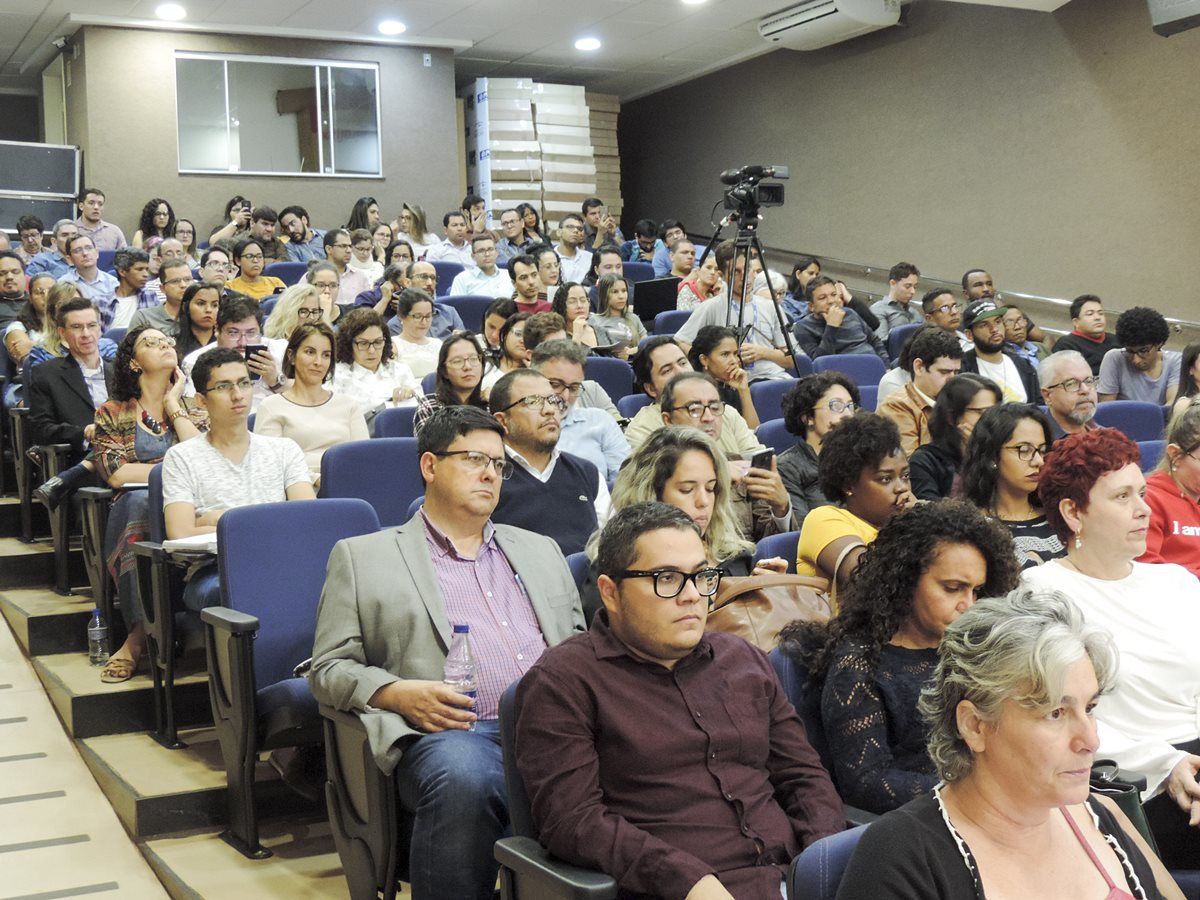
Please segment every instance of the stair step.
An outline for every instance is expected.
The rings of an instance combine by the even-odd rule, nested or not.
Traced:
[[[0,496],[0,537],[17,537],[21,534],[20,519],[20,506],[19,499],[15,496]],[[34,535],[44,537],[50,534],[48,517],[45,507],[39,503],[34,503],[32,509]]]
[[[151,730],[155,727],[152,680],[149,674],[140,674],[121,684],[104,684],[99,679],[99,668],[90,665],[86,653],[67,653],[34,657],[31,661],[68,733],[76,739]],[[177,669],[174,697],[176,718],[179,728],[211,725],[211,712],[207,690],[207,675],[202,666],[185,658]]]
[[[127,830],[136,840],[201,828],[224,827],[228,822],[226,775],[215,730],[208,728],[183,732],[179,735],[187,747],[169,751],[145,733],[98,736],[75,742],[82,757]],[[282,815],[320,815],[323,809],[288,789],[264,757],[256,769],[258,808],[264,818]]]
[[[48,588],[13,588],[0,593],[0,609],[27,656],[34,656],[87,650],[86,628],[95,605],[86,589],[65,597]]]
[[[48,586],[54,584],[54,565],[53,548],[48,538],[27,544],[14,537],[0,537],[0,590],[22,587]],[[69,552],[70,582],[73,586],[86,586],[88,582],[83,564],[82,552],[76,538]]]

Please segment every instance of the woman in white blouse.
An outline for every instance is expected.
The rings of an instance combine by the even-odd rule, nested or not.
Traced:
[[[397,297],[397,313],[402,325],[401,333],[392,339],[397,358],[407,363],[416,378],[420,379],[436,369],[441,340],[429,336],[433,315],[433,301],[429,294],[414,288],[405,288]]]
[[[382,409],[394,406],[415,406],[422,393],[420,385],[407,364],[394,358],[394,349],[380,316],[372,309],[358,308],[345,315],[337,335],[336,364],[333,383],[334,392],[353,398],[364,412],[369,429],[373,431],[374,417]]]
[[[1038,492],[1046,514],[1067,549],[1067,556],[1023,572],[1022,581],[1038,590],[1059,590],[1076,602],[1090,622],[1111,631],[1120,653],[1120,678],[1114,691],[1097,705],[1101,757],[1114,758],[1122,768],[1146,775],[1145,812],[1165,864],[1171,869],[1200,869],[1200,787],[1195,776],[1200,767],[1200,653],[1193,632],[1200,605],[1200,581],[1186,569],[1174,564],[1149,564],[1134,561],[1145,552],[1150,509],[1143,499],[1145,488],[1137,444],[1116,430],[1105,428],[1071,435],[1057,442],[1040,471]]]

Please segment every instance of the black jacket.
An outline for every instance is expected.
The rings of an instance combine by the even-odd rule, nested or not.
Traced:
[[[912,490],[917,499],[933,501],[951,496],[955,477],[961,465],[961,457],[948,447],[937,443],[928,443],[917,448],[909,459]]]
[[[1037,373],[1033,366],[1025,359],[1007,350],[1003,350],[1002,354],[1014,362],[1026,393],[1026,403],[1041,404],[1040,388]],[[976,349],[972,348],[964,353],[962,360],[961,372],[979,374]]]
[[[30,422],[33,440],[39,444],[66,443],[71,445],[76,456],[83,454],[84,428],[95,421],[95,409],[81,370],[75,359],[69,355],[63,358],[45,361],[32,369],[29,391]],[[106,384],[112,389],[113,365],[110,361],[103,361]]]

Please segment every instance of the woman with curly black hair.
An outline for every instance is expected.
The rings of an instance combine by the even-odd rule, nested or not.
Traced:
[[[861,401],[857,385],[844,374],[832,370],[801,377],[782,399],[783,420],[787,431],[800,439],[777,457],[777,468],[791,499],[793,511],[798,522],[803,522],[810,509],[830,503],[818,485],[818,462],[825,436],[840,422],[854,415]]]
[[[793,623],[780,634],[780,650],[798,663],[814,685],[820,685],[820,713],[838,792],[847,803],[879,814],[895,808],[931,789],[939,781],[926,750],[927,727],[917,712],[917,699],[937,664],[937,647],[947,626],[982,596],[1003,596],[1017,585],[1018,569],[1011,539],[1006,531],[966,502],[945,500],[916,507],[892,518],[881,530],[846,584],[840,612],[826,624]]]
[[[912,505],[915,501],[910,489],[909,466],[901,447],[898,429],[893,422],[875,414],[860,412],[836,426],[824,440],[818,466],[818,482],[821,490],[833,503],[812,510],[805,518],[798,541],[797,574],[829,578],[836,588],[842,586],[877,533],[892,515]]]
[[[985,377],[967,372],[951,378],[938,395],[930,421],[931,442],[918,447],[909,460],[914,495],[921,500],[933,500],[961,495],[960,472],[965,446],[978,420],[989,409],[1004,401],[999,385]]]
[[[737,330],[732,328],[715,325],[705,325],[699,329],[688,351],[688,358],[695,370],[708,373],[716,382],[721,400],[735,409],[743,418],[749,428],[756,429],[760,423],[749,391],[749,376],[741,363]]]
[[[177,223],[176,216],[169,202],[161,198],[153,198],[145,204],[140,214],[138,230],[134,233],[131,243],[133,247],[142,248],[145,241],[155,237],[162,239],[174,237]]]
[[[1174,403],[1180,380],[1181,352],[1162,349],[1169,337],[1169,327],[1162,313],[1147,307],[1134,307],[1120,314],[1116,324],[1116,336],[1123,349],[1108,350],[1101,363],[1097,389],[1100,402],[1116,399],[1135,400],[1170,405]]]

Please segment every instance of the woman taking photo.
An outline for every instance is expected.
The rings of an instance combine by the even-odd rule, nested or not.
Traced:
[[[1105,727],[1098,754],[1146,777],[1148,789],[1143,796],[1146,815],[1164,861],[1170,869],[1200,869],[1200,788],[1194,776],[1200,764],[1200,659],[1191,623],[1200,604],[1200,583],[1189,571],[1178,565],[1135,562],[1145,551],[1151,511],[1142,496],[1145,487],[1137,445],[1115,429],[1102,428],[1061,438],[1048,455],[1039,479],[1039,494],[1047,515],[1067,549],[1066,557],[1022,572],[1023,583],[1039,591],[1060,591],[1077,603],[1088,621],[1111,631],[1120,652],[1122,672],[1114,690],[1097,709],[1096,716]]]
[[[1032,404],[1004,404],[989,409],[981,416],[968,441],[962,477],[964,497],[1010,530],[1021,567],[1028,568],[1065,555],[1066,551],[1042,509],[1037,494],[1038,478],[1053,439],[1050,425],[1043,413]]]
[[[1095,719],[1112,699],[1105,696],[1117,682],[1118,656],[1111,637],[1061,593],[1021,591],[978,602],[947,627],[933,679],[920,698],[920,707],[931,728],[928,749],[942,784],[867,827],[838,886],[838,900],[1013,898],[1183,899],[1183,895],[1138,832],[1110,798],[1090,793],[1089,778],[1098,743]]]
[[[401,323],[401,332],[392,338],[397,358],[407,363],[417,380],[436,370],[442,340],[429,336],[433,315],[433,301],[429,294],[414,288],[406,288],[399,293],[397,300],[397,315]]]
[[[273,276],[262,275],[265,257],[262,247],[255,239],[245,239],[237,242],[233,249],[233,258],[240,271],[239,275],[227,283],[226,288],[246,295],[260,301],[283,290],[286,286],[281,279]]]
[[[780,650],[795,660],[814,685],[821,687],[820,712],[837,790],[845,802],[874,813],[884,813],[930,791],[939,780],[926,749],[928,730],[917,710],[918,696],[931,679],[938,659],[937,648],[948,625],[973,605],[977,597],[1003,595],[1015,588],[1019,576],[1010,537],[968,503],[946,500],[914,507],[892,518],[880,531],[842,592],[840,612],[825,624],[794,623],[780,634]]]
[[[1177,397],[1172,410],[1172,417],[1180,414],[1200,392],[1200,343],[1189,345],[1183,349],[1180,368],[1180,378]]]
[[[559,286],[561,274],[561,262],[557,252],[551,246],[541,246],[533,250],[531,254],[535,258],[540,286],[538,293],[538,301],[545,301],[554,295]]]
[[[1004,401],[999,385],[982,376],[971,374],[961,374],[950,379],[939,393],[930,420],[931,442],[920,446],[909,459],[913,493],[919,501],[961,496],[960,473],[965,448],[976,423],[986,411]]]
[[[644,326],[634,313],[629,304],[629,281],[623,275],[604,275],[597,283],[597,307],[599,312],[592,321],[602,346],[611,346],[627,340],[627,347],[611,355],[627,360],[637,350],[639,343],[646,335]]]
[[[1142,562],[1153,563],[1171,562],[1181,565],[1200,578],[1200,402],[1192,404],[1174,416],[1168,428],[1167,441],[1163,456],[1153,473],[1147,478],[1145,500],[1151,509],[1146,552],[1138,559]]]
[[[482,390],[483,356],[479,349],[477,336],[468,331],[453,333],[443,342],[439,352],[434,391],[421,400],[414,417],[414,435],[418,434],[427,419],[437,410],[446,406],[469,405],[487,409]]]
[[[368,439],[369,435],[362,410],[352,397],[331,392],[324,386],[332,374],[335,338],[332,329],[323,323],[298,325],[289,339],[283,365],[284,376],[292,381],[283,392],[266,397],[258,407],[253,432],[263,435],[289,437],[297,443],[303,452],[315,485],[319,482],[321,459],[326,449],[339,443]]]
[[[214,282],[194,282],[185,290],[181,303],[178,318],[178,330],[175,349],[181,360],[197,349],[215,341],[217,317],[220,304],[220,286]]]
[[[499,333],[500,354],[495,365],[483,375],[482,390],[485,396],[489,393],[491,388],[504,374],[527,366],[528,355],[523,342],[525,323],[531,313],[515,313],[506,320]]]
[[[148,490],[125,490],[126,485],[147,483],[151,469],[174,443],[196,436],[206,420],[200,409],[192,409],[183,394],[186,380],[179,369],[174,339],[153,328],[144,326],[129,330],[118,347],[108,401],[97,408],[93,441],[94,463],[102,479],[115,491],[104,538],[104,553],[108,570],[114,581],[128,638],[110,657],[100,675],[102,683],[126,682],[135,674],[145,651],[144,615],[137,587],[134,544],[144,539],[148,525]]]
[[[430,248],[440,243],[440,238],[429,231],[425,211],[416,204],[404,203],[398,221],[392,224],[396,227],[397,238],[407,240],[416,255],[416,259],[422,259]]]
[[[369,431],[373,433],[375,416],[383,409],[398,406],[415,406],[421,395],[421,388],[408,365],[393,358],[392,342],[388,338],[383,321],[373,310],[360,308],[352,311],[345,316],[337,335],[337,362],[333,382],[333,390],[354,400],[364,412]]]
[[[718,266],[714,254],[710,253],[703,263],[695,268],[688,278],[679,283],[676,309],[686,311],[692,310],[700,304],[722,294],[724,289]]]
[[[720,398],[728,405],[733,406],[743,418],[750,429],[756,429],[760,423],[750,395],[748,374],[742,367],[738,350],[737,333],[734,329],[709,324],[699,329],[688,353],[688,358],[695,370],[708,373],[716,381]]]
[[[329,326],[327,305],[322,303],[320,293],[317,288],[306,282],[302,281],[287,288],[279,297],[263,326],[263,335],[270,341],[287,341],[298,324],[314,324],[320,321]],[[280,351],[278,355],[282,356],[284,351]]]
[[[131,241],[132,247],[143,248],[145,241],[157,236],[160,240],[174,237],[177,223],[174,212],[170,205],[165,199],[153,198],[145,204],[140,215],[138,228],[135,232]]]
[[[804,376],[783,396],[782,409],[786,430],[800,439],[777,457],[777,468],[790,497],[795,518],[802,523],[811,509],[829,504],[830,500],[821,490],[819,482],[819,459],[824,440],[834,426],[855,414],[860,402],[860,395],[855,382],[835,370]]]
[[[589,348],[595,348],[599,342],[597,331],[592,322],[590,299],[586,288],[576,282],[568,282],[559,286],[555,292],[551,310],[563,318],[568,338]]]
[[[210,246],[223,241],[229,242],[234,240],[236,235],[247,232],[249,228],[252,209],[252,204],[251,200],[240,195],[235,195],[225,204],[223,216],[223,224],[211,233],[209,239]]]

